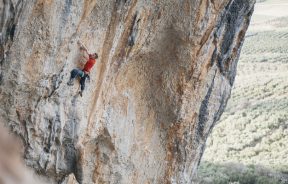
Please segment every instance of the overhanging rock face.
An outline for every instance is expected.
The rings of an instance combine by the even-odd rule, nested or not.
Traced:
[[[60,0],[5,0],[0,2],[1,16],[0,28],[1,32],[0,58],[1,62],[0,85],[0,110],[1,120],[16,134],[21,138],[25,149],[24,154],[26,164],[33,168],[41,175],[49,177],[52,182],[70,181],[69,177],[72,172],[79,183],[190,183],[203,153],[206,139],[224,109],[230,94],[236,71],[237,61],[254,6],[255,0],[155,0],[151,1],[129,0],[88,0],[84,1]],[[77,93],[79,86],[78,82],[72,87],[66,85],[72,68],[81,67],[78,39],[86,44],[91,53],[96,51],[100,56],[91,73],[91,81],[87,85],[82,98]]]

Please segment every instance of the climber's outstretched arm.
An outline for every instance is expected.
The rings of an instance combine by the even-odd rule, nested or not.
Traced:
[[[89,55],[89,53],[87,47],[80,41],[77,42],[80,47],[81,50],[84,51]]]
[[[87,60],[89,59],[88,55],[89,57],[89,53],[87,47],[85,47],[85,45],[80,41],[79,41],[76,43],[80,46],[80,50],[82,53],[82,57],[86,60]],[[83,52],[84,50],[85,54],[83,54]]]

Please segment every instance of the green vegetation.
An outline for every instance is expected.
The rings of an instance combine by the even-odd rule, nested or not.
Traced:
[[[288,184],[288,11],[286,16],[278,17],[274,16],[272,11],[274,7],[276,16],[278,12],[283,14],[283,10],[287,11],[288,5],[288,1],[278,0],[267,0],[259,3],[260,6],[255,8],[256,11],[246,37],[239,63],[235,84],[230,100],[224,113],[207,142],[207,147],[203,158],[203,162],[199,167],[197,183],[206,184],[223,184],[227,183],[252,184]]]
[[[261,166],[256,166],[252,165],[246,166],[241,164],[227,163],[223,165],[219,165],[213,164],[207,162],[203,162],[198,172],[202,177],[193,182],[201,184],[203,183],[208,184],[283,184],[288,182],[285,178],[285,176],[268,169]]]

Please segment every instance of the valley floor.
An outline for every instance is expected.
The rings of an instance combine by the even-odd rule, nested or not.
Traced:
[[[207,147],[198,172],[198,183],[235,183],[281,184],[288,183],[288,10],[288,1],[282,0],[267,0],[256,4],[255,10],[250,27],[245,40],[238,66],[237,75],[234,88],[226,109],[207,142]]]

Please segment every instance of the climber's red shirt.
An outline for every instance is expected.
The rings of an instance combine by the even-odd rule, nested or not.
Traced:
[[[89,55],[89,58],[84,67],[83,71],[87,72],[88,73],[89,73],[96,62],[96,60],[92,58],[91,59],[91,55]]]

